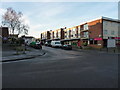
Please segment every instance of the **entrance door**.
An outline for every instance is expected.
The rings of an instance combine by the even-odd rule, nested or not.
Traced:
[[[103,39],[103,47],[107,47],[107,39]]]

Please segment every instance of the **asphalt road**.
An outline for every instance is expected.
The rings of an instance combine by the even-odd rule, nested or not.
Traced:
[[[117,88],[118,86],[118,54],[110,54],[94,51],[89,52],[85,51],[83,51],[65,50],[55,48],[47,47],[43,47],[43,51],[44,49],[46,52],[46,54],[44,56],[35,58],[33,59],[29,59],[20,61],[8,62],[3,63],[2,66],[3,73],[2,74],[2,82],[3,88]]]

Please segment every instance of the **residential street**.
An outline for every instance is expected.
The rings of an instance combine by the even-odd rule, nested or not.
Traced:
[[[43,56],[37,57],[36,58],[18,61],[4,62],[2,64],[2,71],[3,69],[2,77],[3,81],[2,82],[3,88],[117,88],[118,86],[118,54],[107,53],[98,51],[83,51],[67,50],[63,50],[58,48],[54,48],[48,47],[43,46],[43,50],[47,53]]]

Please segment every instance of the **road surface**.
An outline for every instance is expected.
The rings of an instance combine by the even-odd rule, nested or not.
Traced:
[[[117,88],[118,86],[118,54],[110,54],[101,52],[93,51],[90,52],[84,51],[65,50],[59,49],[60,48],[43,47],[43,50],[47,51],[45,52],[47,53],[43,56],[32,59],[23,60],[19,61],[5,62],[2,64],[3,76],[2,75],[3,81],[3,88]]]

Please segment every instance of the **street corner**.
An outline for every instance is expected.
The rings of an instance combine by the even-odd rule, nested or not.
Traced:
[[[32,50],[34,51],[30,50],[32,51],[27,51],[24,53],[17,54],[15,53],[10,56],[6,56],[2,57],[2,60],[0,62],[7,62],[14,61],[23,60],[35,58],[41,56],[45,55],[47,53],[45,51],[41,50]]]

